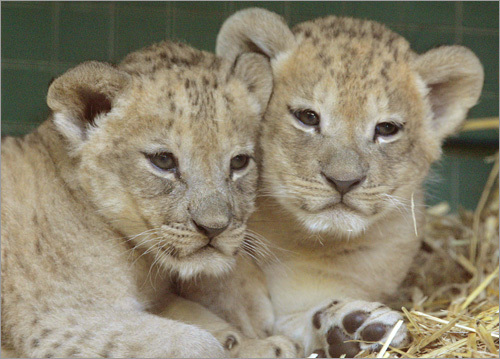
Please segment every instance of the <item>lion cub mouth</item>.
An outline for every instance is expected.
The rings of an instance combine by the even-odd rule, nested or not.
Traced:
[[[361,211],[355,206],[351,204],[348,204],[342,200],[336,200],[325,204],[317,208],[313,208],[308,204],[303,204],[300,209],[310,214],[318,214],[325,213],[333,211],[340,211],[344,212],[351,213],[361,214]]]
[[[185,259],[189,259],[197,255],[203,253],[203,254],[218,253],[224,255],[226,254],[219,248],[215,246],[211,243],[208,243],[200,247],[189,252],[184,251],[173,246],[164,246],[159,249],[165,254],[172,257],[180,260]]]

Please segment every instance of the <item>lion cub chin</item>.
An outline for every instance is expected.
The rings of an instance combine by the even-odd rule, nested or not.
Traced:
[[[1,149],[1,173],[2,337],[2,345],[23,357],[209,357],[238,355],[238,332],[216,316],[211,317],[218,327],[210,333],[190,324],[155,314],[173,306],[180,309],[173,314],[181,318],[211,316],[205,309],[181,299],[173,293],[176,280],[186,280],[198,275],[221,275],[232,267],[242,246],[247,219],[253,210],[257,176],[254,150],[260,119],[271,92],[272,82],[269,65],[262,55],[246,54],[231,62],[181,44],[164,42],[130,55],[117,67],[97,62],[83,63],[54,80],[48,91],[47,102],[53,114],[36,131],[22,138],[4,137]],[[261,355],[274,356],[273,342],[253,343]],[[284,352],[293,343],[279,338]]]
[[[230,60],[247,53],[264,53],[270,60],[274,84],[273,93],[264,116],[262,135],[260,139],[263,194],[256,213],[250,220],[249,228],[271,241],[270,249],[278,260],[263,266],[276,316],[275,332],[289,335],[304,344],[307,356],[314,351],[323,356],[337,357],[344,354],[351,358],[363,349],[374,350],[383,343],[402,316],[379,302],[396,291],[419,247],[419,236],[423,230],[423,197],[422,184],[432,162],[439,159],[444,138],[457,130],[480,96],[483,80],[483,69],[477,57],[469,50],[460,46],[442,46],[420,55],[413,52],[405,39],[376,22],[331,16],[301,23],[291,30],[278,15],[262,9],[247,9],[236,13],[226,20],[217,38],[217,54]],[[395,334],[392,346],[403,346],[409,340],[405,324]]]

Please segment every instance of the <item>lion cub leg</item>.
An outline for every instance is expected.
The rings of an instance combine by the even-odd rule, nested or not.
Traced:
[[[275,320],[274,311],[264,273],[254,261],[244,255],[238,255],[234,270],[222,276],[203,276],[194,281],[184,281],[178,287],[180,296],[194,302],[198,303],[232,325],[249,338],[266,338],[272,334]],[[254,246],[259,244],[248,244]]]
[[[10,335],[15,347],[15,352],[22,357],[44,358],[49,357],[123,357],[134,358],[195,357],[220,357],[224,355],[222,347],[216,339],[210,333],[194,326],[159,317],[155,315],[133,310],[115,310],[111,309],[93,310],[54,310],[51,314],[38,315],[34,321],[19,323],[12,329]]]
[[[168,306],[159,316],[177,320],[194,325],[210,332],[221,344],[224,348],[226,357],[238,357],[245,358],[250,357],[275,358],[279,357],[290,358],[299,357],[302,353],[301,347],[285,336],[278,335],[260,339],[250,338],[246,336],[237,329],[198,303],[173,295],[169,295],[168,302]]]
[[[315,311],[310,318],[315,339],[316,348],[311,349],[321,357],[328,357],[335,358],[344,354],[348,357],[353,357],[361,350],[378,350],[385,341],[398,321],[403,319],[402,314],[378,302],[370,302],[359,300],[344,300],[332,300],[328,305],[322,306]],[[404,324],[399,328],[391,342],[392,347],[403,347],[409,340],[409,332]],[[366,342],[358,342],[359,339]]]
[[[306,356],[315,353],[320,357],[336,358],[344,354],[348,357],[353,357],[362,350],[367,350],[371,351],[379,349],[399,320],[403,319],[401,314],[378,302],[371,302],[359,300],[343,299],[336,299],[322,304],[306,312],[295,313],[278,318],[276,325],[276,332],[283,334],[300,341],[304,347]],[[394,347],[401,347],[407,344],[410,338],[406,327],[403,323],[390,344]]]

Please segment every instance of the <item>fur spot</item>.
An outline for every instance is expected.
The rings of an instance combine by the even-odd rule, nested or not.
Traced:
[[[112,351],[115,346],[115,344],[111,341],[109,341],[103,348],[100,355],[105,358],[110,358],[112,353]]]
[[[275,355],[276,357],[280,357],[282,353],[282,352],[281,348],[277,347],[275,347]]]
[[[43,329],[41,335],[40,334],[40,339],[43,339],[47,337],[52,331],[51,329]]]
[[[128,345],[128,350],[132,355],[137,357],[137,354],[145,351],[145,347],[140,343],[132,343]],[[108,357],[111,357],[111,355],[108,355]]]
[[[68,357],[74,357],[77,353],[78,355],[79,351],[77,347],[72,347],[70,348],[69,348],[65,355]]]
[[[37,238],[35,242],[35,248],[38,255],[42,254],[41,243],[40,245],[40,240]]]
[[[385,80],[388,81],[389,81],[389,76],[388,76],[386,68],[382,68],[380,72],[380,73]]]
[[[31,346],[32,348],[36,348],[39,347],[40,342],[38,338],[34,338],[31,342]]]

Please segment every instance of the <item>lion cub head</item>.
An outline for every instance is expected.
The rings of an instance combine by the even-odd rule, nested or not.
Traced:
[[[96,62],[88,62],[70,70],[55,80],[49,88],[48,101],[57,128],[67,140],[69,156],[73,159],[75,179],[104,219],[137,248],[150,254],[155,262],[187,278],[201,272],[218,273],[229,268],[243,241],[246,221],[254,208],[257,173],[254,157],[254,146],[262,113],[270,95],[272,84],[269,65],[261,55],[247,54],[231,62],[219,59],[215,55],[189,48],[184,45],[165,42],[130,55],[119,68]]]
[[[270,60],[274,81],[274,90],[264,119],[262,140],[263,158],[262,176],[268,191],[307,228],[315,232],[330,232],[346,236],[358,234],[403,205],[408,206],[414,194],[420,199],[420,188],[432,162],[439,158],[443,139],[457,130],[471,107],[476,104],[482,88],[483,70],[477,56],[462,46],[443,46],[419,55],[413,52],[406,40],[376,22],[331,16],[300,24],[291,31],[279,16],[263,9],[248,9],[239,12],[228,19],[222,27],[217,40],[217,53],[230,59],[242,53],[256,52],[265,54]]]

